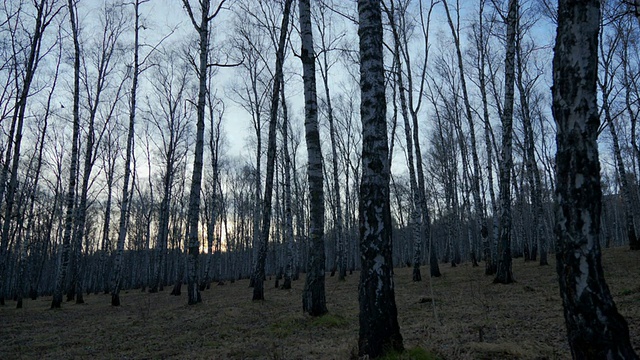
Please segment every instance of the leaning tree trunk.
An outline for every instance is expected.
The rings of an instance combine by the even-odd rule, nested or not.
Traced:
[[[360,312],[359,317],[359,356],[377,357],[389,350],[403,351],[404,346],[398,323],[394,289],[392,254],[392,230],[389,187],[390,173],[386,119],[386,107],[383,54],[383,33],[380,0],[358,0],[359,21],[360,57],[361,116],[363,137],[362,142],[362,177],[360,185],[359,211],[361,264],[361,273],[359,291]]]
[[[264,289],[265,265],[271,220],[274,171],[275,166],[276,144],[276,132],[279,102],[279,95],[283,78],[283,68],[285,45],[287,37],[291,5],[293,0],[286,0],[285,2],[276,57],[276,65],[271,98],[271,103],[269,127],[267,155],[267,163],[265,189],[265,194],[263,199],[262,224],[258,254],[253,276],[254,284],[252,300],[264,300]]]
[[[6,147],[6,157],[0,175],[0,201],[5,198],[4,217],[0,237],[0,305],[4,305],[4,298],[5,292],[4,285],[7,278],[5,271],[6,265],[6,258],[10,256],[9,247],[9,241],[12,215],[16,192],[19,184],[18,175],[23,127],[27,106],[27,102],[30,96],[31,86],[41,59],[40,52],[45,30],[58,12],[53,10],[53,5],[44,0],[33,3],[36,9],[34,29],[29,46],[28,55],[24,69],[22,87],[19,91],[13,111],[11,126]],[[6,182],[9,175],[8,185]]]
[[[511,173],[513,164],[512,153],[512,133],[515,75],[515,58],[516,32],[518,13],[518,0],[510,0],[507,20],[507,38],[505,68],[505,98],[502,119],[502,148],[499,184],[500,194],[500,224],[498,249],[497,270],[494,283],[510,284],[514,281],[512,270],[511,243],[512,218],[511,213]]]
[[[605,280],[601,264],[600,229],[602,199],[597,137],[600,122],[597,107],[597,46],[600,12],[598,0],[580,1],[559,0],[558,26],[553,64],[553,114],[557,124],[556,183],[556,253],[560,292],[562,298],[570,348],[574,359],[638,359],[630,342],[628,324],[617,309]]]
[[[58,81],[59,63],[56,67],[55,74],[48,97],[46,104],[42,130],[37,147],[36,167],[34,173],[32,174],[33,180],[29,194],[27,217],[27,222],[24,244],[20,255],[19,268],[19,272],[17,276],[17,301],[16,308],[22,308],[23,299],[25,288],[25,282],[31,278],[29,274],[30,270],[26,268],[29,254],[33,257],[37,250],[31,250],[32,236],[36,221],[35,207],[36,199],[42,166],[43,155],[43,151],[46,138],[52,99]],[[33,288],[33,284],[29,285]]]

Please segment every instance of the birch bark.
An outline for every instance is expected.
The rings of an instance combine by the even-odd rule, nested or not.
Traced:
[[[188,250],[187,261],[187,274],[188,304],[192,305],[201,302],[198,279],[199,257],[199,246],[198,229],[200,206],[200,197],[202,178],[204,143],[205,113],[206,100],[208,89],[207,79],[209,64],[209,40],[210,23],[219,13],[226,0],[220,0],[215,10],[211,14],[211,0],[200,1],[201,22],[197,22],[190,4],[188,0],[182,0],[184,6],[193,25],[199,36],[199,60],[197,72],[199,81],[198,98],[196,105],[197,118],[194,161],[190,190],[187,219],[188,223],[187,230],[187,246]]]
[[[600,123],[597,106],[597,89],[598,39],[600,12],[600,0],[577,1],[559,0],[558,25],[553,63],[553,113],[557,127],[555,230],[557,270],[570,348],[574,359],[639,359],[630,343],[628,323],[618,312],[604,277],[601,262],[600,237],[600,221],[602,202],[597,134]]]
[[[118,239],[116,245],[116,251],[111,276],[111,306],[120,306],[120,301],[119,294],[121,288],[124,246],[127,230],[129,215],[130,196],[129,185],[133,153],[137,100],[138,78],[140,72],[139,55],[139,7],[140,1],[136,0],[134,4],[135,16],[134,39],[134,58],[129,116],[127,143],[124,168],[124,173],[119,221]]]
[[[359,318],[359,356],[377,357],[389,350],[403,351],[404,346],[398,323],[394,289],[392,254],[392,236],[389,187],[390,175],[390,164],[388,160],[388,145],[386,119],[386,104],[384,78],[382,16],[379,0],[358,0],[359,24],[358,33],[360,41],[360,71],[362,139],[362,176],[360,185],[359,214],[361,269],[359,292],[360,313]]]
[[[512,151],[514,91],[515,79],[516,30],[519,11],[518,0],[510,0],[508,14],[506,19],[507,25],[505,72],[504,108],[502,114],[502,141],[499,186],[500,192],[500,222],[496,278],[495,276],[494,283],[510,284],[514,281],[512,270],[511,245],[512,218],[511,211],[511,173],[513,165]]]
[[[79,124],[80,120],[79,113],[80,68],[80,49],[77,26],[78,24],[75,5],[73,0],[68,0],[69,18],[74,46],[74,69],[73,92],[73,121],[72,144],[69,181],[66,197],[66,208],[61,258],[57,271],[55,286],[52,301],[51,308],[61,308],[63,287],[66,278],[70,252],[74,210],[78,162],[78,152]]]
[[[37,69],[41,59],[41,46],[47,28],[63,7],[57,5],[55,1],[40,0],[32,2],[35,8],[33,22],[33,33],[27,34],[31,43],[26,45],[28,49],[24,63],[22,83],[17,85],[18,89],[12,116],[11,127],[7,141],[5,162],[0,173],[0,201],[4,198],[5,202],[4,213],[0,237],[0,305],[4,305],[5,286],[6,272],[5,274],[7,256],[9,256],[9,241],[15,198],[18,187],[18,173],[20,162],[23,128],[28,102],[31,92],[32,83],[35,77]],[[26,46],[13,44],[14,50],[16,46]],[[27,12],[21,9],[17,11]]]
[[[269,235],[271,223],[273,183],[275,168],[276,146],[276,132],[281,84],[283,80],[283,68],[285,45],[287,37],[292,0],[286,0],[284,4],[283,16],[281,25],[277,51],[275,72],[272,89],[267,154],[267,165],[266,172],[265,193],[262,204],[262,228],[260,233],[259,248],[253,276],[254,281],[253,294],[252,300],[264,300],[264,289],[265,267]]]
[[[309,232],[311,244],[309,251],[309,260],[303,295],[303,311],[313,316],[320,316],[327,312],[325,293],[325,271],[324,234],[324,199],[323,176],[323,161],[317,115],[317,102],[315,68],[315,60],[311,20],[310,0],[299,0],[299,14],[301,41],[302,45],[301,58],[303,69],[304,95],[305,101],[305,136],[307,145],[308,161],[308,176],[310,203],[310,227]]]

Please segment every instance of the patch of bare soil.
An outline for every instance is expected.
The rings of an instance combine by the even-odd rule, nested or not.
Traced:
[[[132,290],[121,294],[121,307],[111,307],[109,295],[87,295],[83,306],[65,302],[60,310],[50,310],[51,297],[25,301],[23,309],[16,309],[12,301],[0,309],[0,359],[182,359],[348,359],[357,353],[358,319],[358,272],[343,282],[327,276],[326,293],[329,315],[315,319],[303,314],[301,299],[303,279],[294,282],[291,290],[276,289],[270,280],[265,291],[266,302],[251,302],[251,291],[246,280],[220,286],[214,285],[202,293],[203,303],[193,306],[186,305],[186,296],[169,296],[169,291],[153,294]],[[513,269],[517,282],[510,285],[497,285],[479,269],[465,263],[454,268],[441,264],[442,277],[428,280],[428,268],[422,268],[424,281],[412,282],[410,268],[395,269],[396,299],[402,334],[407,348],[419,346],[445,359],[570,359],[566,337],[554,263],[551,255],[552,265],[543,267],[514,258]],[[640,345],[640,286],[638,282],[640,253],[620,248],[605,251],[603,260],[605,275],[619,309],[629,322],[633,344]]]

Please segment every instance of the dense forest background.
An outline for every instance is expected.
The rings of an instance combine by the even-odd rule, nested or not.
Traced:
[[[4,0],[0,6],[0,150],[1,237],[0,242],[0,300],[52,294],[62,288],[68,300],[82,301],[82,293],[111,292],[114,280],[123,289],[141,288],[156,292],[171,284],[176,295],[187,280],[190,247],[199,250],[197,274],[202,291],[212,283],[252,277],[259,257],[269,156],[275,160],[271,222],[265,256],[265,274],[283,282],[309,270],[310,200],[304,132],[304,103],[298,20],[285,30],[286,47],[279,47],[284,13],[282,1],[236,0],[211,4],[211,17],[199,21],[202,9],[195,5],[192,13],[175,1],[74,1],[76,15],[70,14],[66,2],[55,0]],[[518,10],[515,53],[515,102],[513,108],[513,161],[506,167],[501,156],[507,1],[396,0],[383,2],[385,79],[391,170],[391,211],[393,223],[393,261],[396,266],[429,266],[429,275],[438,276],[440,266],[485,262],[485,273],[493,275],[498,252],[499,177],[502,171],[510,174],[512,230],[511,256],[545,264],[554,247],[553,225],[555,126],[551,113],[551,63],[556,17],[553,5],[544,0],[521,1]],[[324,244],[326,269],[342,279],[361,265],[358,244],[358,206],[362,140],[356,7],[349,1],[312,1],[319,126],[324,172]],[[637,142],[640,91],[640,27],[625,1],[603,1],[599,49],[598,101],[602,127],[599,136],[603,196],[602,245],[638,247],[640,151]],[[189,224],[190,201],[198,139],[202,171],[195,227]],[[274,99],[278,103],[275,153],[268,154],[268,131]],[[281,86],[276,86],[278,49],[282,50]],[[202,58],[203,28],[209,45]]]

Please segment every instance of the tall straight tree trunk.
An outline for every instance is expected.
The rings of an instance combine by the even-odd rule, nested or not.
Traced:
[[[201,22],[197,24],[188,0],[182,1],[199,36],[199,56],[198,73],[199,83],[198,98],[196,106],[197,110],[197,118],[194,162],[190,190],[187,219],[187,246],[188,250],[187,265],[188,304],[192,305],[201,302],[198,280],[198,262],[199,250],[198,229],[203,162],[205,109],[206,102],[208,65],[209,42],[210,0],[201,1]]]
[[[429,33],[431,14],[437,1],[431,0],[426,21],[424,20],[423,1],[419,2],[420,19],[424,42],[423,41],[424,56],[421,73],[418,100],[414,102],[413,87],[413,79],[411,70],[407,71],[408,92],[407,90],[409,109],[413,123],[413,142],[415,153],[417,185],[420,206],[422,213],[422,233],[427,238],[428,245],[430,268],[430,277],[437,277],[441,276],[437,259],[437,253],[433,242],[433,238],[431,232],[431,221],[430,211],[427,204],[427,199],[421,147],[420,142],[418,118],[418,112],[421,107],[425,83],[429,50]],[[404,56],[407,69],[412,69],[408,48],[409,47],[406,35],[406,29],[403,30],[403,37],[404,51],[402,52]]]
[[[485,0],[481,0],[479,14],[479,24],[476,39],[479,56],[478,70],[479,78],[479,85],[483,107],[483,118],[485,146],[487,154],[487,163],[486,167],[487,171],[488,186],[493,216],[493,231],[492,238],[496,240],[498,232],[497,220],[498,208],[493,185],[493,151],[492,132],[489,112],[487,92],[487,84],[485,72],[487,51],[484,33],[484,12]],[[481,229],[482,235],[483,255],[485,263],[485,275],[494,275],[496,271],[496,265],[493,256],[492,241],[488,236],[488,225],[485,217],[484,225]]]
[[[401,113],[404,123],[407,159],[407,164],[409,172],[410,188],[412,198],[411,215],[411,224],[413,236],[413,272],[412,277],[413,281],[421,281],[420,263],[421,259],[422,237],[421,204],[421,200],[416,180],[413,151],[413,142],[411,126],[409,119],[409,114],[405,92],[405,87],[403,79],[403,66],[400,57],[400,39],[395,18],[395,6],[392,1],[390,7],[386,9],[392,31],[394,42],[394,46],[395,80],[399,89],[399,96],[401,108]],[[412,71],[409,67],[408,71]]]
[[[521,116],[524,130],[524,147],[528,179],[533,208],[533,234],[537,241],[537,245],[540,256],[540,265],[548,265],[547,254],[547,241],[544,229],[544,212],[542,194],[542,184],[540,171],[537,165],[535,150],[535,141],[531,117],[531,109],[529,103],[532,83],[525,87],[523,76],[524,77],[525,68],[522,59],[521,34],[516,34],[517,70],[516,84],[520,97]],[[517,32],[521,31],[518,20]],[[535,259],[535,252],[532,252],[532,258]]]
[[[305,134],[308,157],[308,176],[310,203],[310,228],[309,232],[311,244],[309,251],[309,260],[302,301],[304,311],[313,316],[320,316],[327,312],[325,293],[324,215],[323,161],[317,115],[317,103],[314,50],[311,20],[310,0],[299,0],[299,14],[301,41],[301,59],[303,67],[304,96],[305,100]]]
[[[610,81],[612,81],[611,77],[608,72],[609,70],[605,68],[605,75],[598,81],[602,92],[602,107],[606,123],[609,129],[612,140],[616,168],[622,194],[622,200],[628,240],[628,244],[631,250],[640,250],[640,240],[637,235],[634,216],[634,211],[630,187],[627,177],[627,172],[622,158],[620,145],[613,117],[611,113],[611,104],[609,98],[612,88]],[[608,58],[603,61],[605,67],[610,64],[610,59]]]
[[[332,156],[332,163],[333,191],[335,195],[335,228],[336,240],[338,247],[337,254],[338,276],[339,280],[345,280],[346,276],[347,260],[347,240],[344,229],[344,217],[342,208],[340,180],[339,175],[337,142],[336,135],[336,127],[329,83],[329,72],[330,66],[328,57],[329,51],[329,46],[326,42],[325,35],[326,31],[325,22],[325,7],[321,7],[320,14],[323,23],[317,24],[320,35],[320,41],[322,49],[322,64],[320,67],[320,72],[325,90],[327,118],[329,125],[329,132]]]
[[[475,127],[473,119],[472,110],[468,93],[465,76],[464,65],[459,36],[459,20],[458,23],[458,30],[454,25],[446,0],[443,3],[447,17],[448,23],[453,37],[456,50],[460,81],[460,86],[463,94],[464,108],[464,113],[468,124],[473,171],[471,174],[471,186],[474,203],[475,216],[474,217],[483,238],[486,239],[486,232],[481,230],[486,228],[485,212],[484,205],[481,198],[481,191],[480,180],[482,177],[482,169],[479,161],[475,131]]]
[[[169,155],[167,162],[167,167],[163,179],[163,198],[160,205],[159,226],[156,243],[156,257],[154,274],[152,278],[152,282],[150,288],[150,292],[153,293],[163,290],[164,280],[164,267],[167,250],[167,246],[169,231],[170,211],[171,203],[173,180],[174,165]]]
[[[109,159],[108,173],[106,174],[107,180],[107,196],[104,214],[104,219],[102,233],[101,248],[99,260],[99,265],[98,278],[96,287],[96,291],[104,290],[104,293],[107,294],[109,290],[108,277],[108,273],[106,263],[108,252],[111,246],[110,236],[111,218],[114,179],[115,165],[114,159]],[[110,143],[108,146],[112,146]]]
[[[187,217],[187,270],[188,304],[192,305],[201,302],[198,279],[198,264],[199,249],[198,228],[199,218],[204,146],[205,110],[208,89],[207,84],[209,49],[209,31],[210,21],[218,15],[226,0],[221,0],[214,12],[210,14],[211,5],[210,0],[200,1],[201,20],[197,23],[192,9],[188,0],[183,0],[183,5],[186,10],[193,25],[199,36],[199,54],[198,75],[199,81],[198,100],[196,105],[197,111],[196,141]]]
[[[86,139],[84,165],[82,181],[80,188],[79,200],[76,209],[76,215],[74,221],[74,230],[72,238],[74,253],[73,257],[74,259],[71,274],[72,281],[67,296],[67,301],[71,301],[75,297],[77,305],[84,303],[82,291],[82,276],[80,273],[81,269],[82,243],[84,236],[87,205],[90,176],[93,164],[93,149],[95,141],[94,129],[95,111],[91,116]],[[96,108],[98,102],[96,98]]]
[[[361,117],[363,137],[362,142],[362,177],[360,185],[359,214],[361,265],[361,273],[359,289],[359,356],[378,357],[388,350],[402,351],[404,347],[398,323],[394,289],[392,254],[392,229],[389,188],[390,174],[390,164],[388,160],[388,145],[386,119],[386,104],[384,79],[382,15],[379,0],[358,0],[360,56]]]
[[[540,255],[539,265],[548,265],[547,250],[547,241],[545,231],[545,221],[542,194],[542,183],[539,171],[535,157],[535,144],[530,115],[524,108],[526,106],[522,105],[523,109],[523,121],[525,136],[524,144],[526,155],[527,181],[530,188],[530,196],[532,200],[533,232],[532,232],[535,242],[531,244],[537,248]],[[536,253],[533,247],[531,254],[531,259],[535,261]],[[525,103],[525,100],[521,100],[521,103]]]
[[[269,128],[267,154],[267,163],[265,189],[263,201],[262,218],[262,227],[260,235],[259,248],[258,254],[253,276],[254,277],[253,300],[264,300],[264,289],[265,267],[268,243],[271,221],[273,186],[276,150],[276,132],[281,84],[283,81],[283,70],[284,54],[287,36],[292,0],[286,0],[284,4],[284,8],[276,57],[276,64],[271,97],[271,102]]]
[[[601,263],[600,234],[602,199],[597,134],[600,123],[597,106],[597,92],[596,87],[598,56],[598,40],[600,12],[600,0],[575,1],[559,0],[558,25],[553,63],[553,114],[557,125],[556,182],[555,226],[557,269],[570,348],[574,359],[639,359],[630,343],[629,330],[626,320],[618,312],[604,277]]]
[[[119,294],[121,288],[124,246],[128,225],[130,201],[129,182],[131,175],[131,170],[134,142],[138,77],[140,72],[139,55],[139,10],[140,0],[136,0],[134,4],[135,13],[134,36],[134,61],[133,68],[130,106],[126,153],[125,158],[121,205],[120,209],[118,239],[116,245],[116,252],[111,274],[111,306],[120,306],[120,299]]]
[[[636,100],[640,97],[640,93],[638,91],[638,80],[634,76],[633,70],[630,68],[629,59],[629,45],[630,39],[627,37],[623,43],[624,44],[621,57],[621,60],[623,68],[623,78],[622,85],[625,90],[625,108],[631,123],[631,143],[635,160],[635,165],[640,172],[640,148],[637,142],[637,128],[638,118],[640,115],[640,109],[633,106],[632,94],[634,94]],[[640,0],[638,0],[637,17],[640,21]]]
[[[282,131],[283,143],[284,165],[284,234],[285,260],[284,280],[282,289],[291,289],[291,284],[293,261],[293,247],[294,245],[292,203],[291,188],[291,158],[289,150],[289,135],[288,133],[289,127],[284,84],[283,82],[282,87],[281,96],[283,104],[283,118]]]
[[[502,148],[499,184],[500,194],[500,222],[497,267],[494,283],[510,284],[514,281],[512,270],[511,245],[512,218],[511,211],[511,173],[513,165],[512,152],[512,139],[513,133],[512,129],[513,117],[515,74],[516,36],[517,20],[519,12],[518,0],[509,0],[508,14],[506,19],[507,25],[505,72],[505,94],[504,109],[502,115]]]
[[[218,202],[223,200],[218,198],[217,193],[220,181],[219,164],[219,153],[222,117],[223,113],[216,117],[214,105],[210,96],[208,96],[207,100],[209,104],[209,110],[211,125],[209,140],[209,147],[211,158],[211,169],[213,177],[211,184],[212,190],[212,194],[210,200],[211,204],[208,210],[205,204],[205,212],[208,218],[207,223],[207,243],[208,251],[204,277],[201,282],[200,289],[203,290],[209,288],[211,279],[210,270],[211,272],[211,264],[213,256],[213,244],[215,240],[214,234],[216,225],[217,215],[220,210]],[[216,255],[219,260],[220,256],[221,248],[216,248]],[[215,277],[217,281],[223,281],[218,273]],[[222,240],[218,236],[218,241]]]
[[[106,16],[102,35],[102,39],[96,59],[97,71],[94,90],[90,92],[89,75],[85,72],[85,88],[87,92],[88,114],[88,122],[85,140],[85,150],[81,181],[79,191],[79,199],[76,205],[72,243],[73,249],[71,275],[71,285],[67,290],[67,302],[76,299],[76,303],[83,303],[83,278],[81,274],[83,261],[82,253],[88,202],[88,194],[92,169],[95,163],[97,150],[103,134],[118,102],[114,100],[106,117],[104,126],[97,137],[95,126],[102,95],[107,83],[109,74],[113,67],[112,58],[122,27],[109,16]],[[118,87],[115,97],[118,100],[124,81]]]
[[[54,291],[51,308],[61,308],[63,289],[66,278],[70,252],[72,231],[73,227],[76,184],[78,164],[79,160],[78,155],[79,124],[80,126],[79,107],[80,73],[80,51],[79,38],[77,26],[78,22],[77,18],[75,5],[73,0],[68,0],[69,18],[74,46],[74,72],[73,95],[73,121],[72,146],[69,181],[66,197],[66,210],[61,259],[58,266]]]

